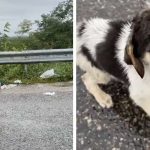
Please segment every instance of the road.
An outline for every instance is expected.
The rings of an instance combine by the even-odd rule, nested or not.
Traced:
[[[0,93],[0,150],[72,150],[72,136],[73,132],[72,125],[72,119],[73,114],[72,109],[73,105],[71,104],[73,103],[72,85],[60,84],[52,84],[54,85],[46,84],[37,84],[33,85],[29,85],[25,86],[26,85],[19,86],[6,90],[1,90]],[[55,95],[51,96],[44,95],[45,92],[55,92]]]
[[[77,150],[150,150],[150,119],[139,107],[135,106],[132,101],[128,96],[128,92],[126,88],[120,83],[116,83],[115,81],[111,81],[107,86],[101,86],[107,93],[111,94],[114,102],[114,107],[110,109],[103,109],[99,106],[91,95],[87,91],[80,78],[83,73],[78,67],[77,70]],[[84,18],[88,19],[92,17],[98,17],[116,19],[123,19],[132,18],[135,12],[138,12],[140,8],[139,0],[125,0],[127,1],[121,0],[77,0],[77,20],[80,21],[84,19]]]

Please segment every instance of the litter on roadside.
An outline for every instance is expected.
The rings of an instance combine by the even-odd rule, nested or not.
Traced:
[[[55,95],[55,92],[45,92],[47,93],[42,93],[47,96],[51,96]]]
[[[41,75],[40,78],[45,79],[52,77],[56,75],[54,71],[54,69],[50,69],[52,70],[48,70]]]
[[[1,86],[2,91],[4,89],[8,89],[18,86],[15,84],[8,84],[10,85],[5,85]]]
[[[20,80],[16,80],[15,79],[14,84],[21,84],[23,82]]]
[[[13,84],[7,84],[9,85],[1,84],[0,85],[0,89],[4,90],[5,89],[10,89],[15,87],[22,83],[22,81],[20,80],[15,80]]]

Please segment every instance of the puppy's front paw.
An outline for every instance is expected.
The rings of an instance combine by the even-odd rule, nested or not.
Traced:
[[[113,106],[113,102],[111,96],[107,94],[104,95],[106,96],[100,97],[97,99],[96,97],[97,102],[99,103],[101,107],[105,108],[109,108]]]

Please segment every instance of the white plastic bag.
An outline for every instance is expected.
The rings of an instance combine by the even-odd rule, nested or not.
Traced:
[[[55,69],[50,69],[52,70],[48,70],[41,75],[40,78],[45,79],[49,78],[55,75],[54,70]]]

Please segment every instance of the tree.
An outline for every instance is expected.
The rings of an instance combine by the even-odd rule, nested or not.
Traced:
[[[4,26],[4,32],[8,32],[6,33],[10,32],[10,26],[11,26],[9,22],[6,22]]]
[[[29,20],[25,19],[18,25],[19,30],[15,33],[19,34],[23,34],[21,35],[28,33],[31,29],[32,31],[32,27],[33,23]]]
[[[69,21],[73,22],[73,1],[71,0],[67,0],[67,1],[60,3],[54,10],[53,12],[52,10],[51,16],[56,18],[64,22],[65,21]]]
[[[19,34],[15,37],[8,37],[8,33],[10,30],[10,24],[6,23],[3,30],[0,34],[0,50],[19,50],[17,51],[28,49],[38,49],[59,48],[69,48],[73,46],[73,11],[72,0],[68,0],[66,1],[61,3],[51,12],[50,13],[41,15],[41,17],[40,21],[36,21],[37,26],[38,24],[38,29],[35,31],[31,31],[33,23],[29,20],[25,19],[18,25],[19,30],[15,33]]]
[[[63,2],[58,5],[50,14],[44,14],[40,17],[42,17],[42,19],[40,22],[38,21],[35,22],[38,24],[38,33],[36,33],[37,36],[43,44],[43,48],[65,48],[72,47],[73,43],[73,11],[72,0],[68,0],[65,2]]]
[[[0,34],[1,35],[0,40],[0,49],[1,51],[8,50],[9,49],[11,44],[9,40],[9,38],[7,34],[8,33],[10,32],[10,26],[11,26],[9,22],[6,22],[3,29],[3,33]]]

